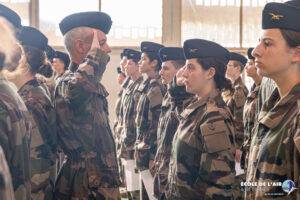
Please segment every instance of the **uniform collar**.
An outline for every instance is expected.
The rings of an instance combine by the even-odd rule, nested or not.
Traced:
[[[190,115],[196,110],[200,107],[205,106],[208,104],[214,104],[218,102],[221,98],[222,100],[221,93],[219,90],[215,90],[215,91],[211,93],[207,96],[200,99],[198,99],[195,95],[195,98],[186,108],[181,114],[181,118],[182,117],[186,119]]]
[[[235,86],[242,85],[243,83],[241,77],[240,76],[234,81],[233,86]]]
[[[263,106],[258,118],[259,122],[272,129],[276,128],[278,125],[288,117],[287,114],[294,109],[295,104],[296,104],[298,109],[298,106],[297,101],[299,101],[300,97],[300,83],[293,87],[293,88],[289,93],[289,94],[280,99],[280,97],[278,89],[276,87],[272,94]]]
[[[34,87],[38,87],[39,85],[38,81],[35,79],[34,79],[27,81],[18,91],[18,93],[23,93],[25,91],[29,90],[29,89]]]

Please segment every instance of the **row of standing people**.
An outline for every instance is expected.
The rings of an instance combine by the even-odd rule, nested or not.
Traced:
[[[212,42],[198,39],[188,40],[184,42],[183,48],[161,47],[161,44],[142,42],[140,53],[126,48],[121,55],[122,61],[121,66],[127,77],[121,89],[115,124],[115,136],[118,145],[119,157],[128,161],[135,160],[136,166],[140,173],[148,169],[154,180],[154,193],[147,195],[162,199],[259,199],[273,197],[285,199],[293,199],[300,198],[298,190],[292,191],[299,186],[299,130],[298,126],[299,118],[299,102],[298,98],[299,70],[299,27],[295,16],[299,14],[299,4],[296,0],[283,3],[270,3],[265,6],[262,16],[262,21],[264,33],[257,47],[248,49],[248,60],[242,55],[235,53],[229,53],[224,47]],[[254,83],[249,94],[240,77],[246,65],[246,74],[252,78]],[[293,51],[291,59],[281,57],[271,46],[278,44],[283,43],[281,47],[282,54]],[[289,179],[295,183],[291,190],[291,194],[283,189],[282,184]],[[245,170],[245,174],[236,177],[235,164]],[[145,76],[144,80],[135,78],[130,82],[133,65],[137,77]],[[251,187],[242,187],[244,181],[260,185]],[[141,55],[141,59],[132,59],[130,54]],[[294,70],[287,75],[282,70]],[[152,69],[145,72],[145,60],[147,67]],[[157,78],[158,72],[161,76],[161,81]],[[263,94],[267,88],[269,94]],[[161,83],[166,86],[166,93]],[[149,81],[148,89],[144,88]],[[283,75],[292,79],[284,79]],[[157,66],[162,62],[161,69]],[[287,20],[281,22],[281,17]],[[230,80],[230,85],[225,77]],[[157,54],[154,59],[153,53]],[[148,197],[142,195],[143,199]]]
[[[110,47],[106,44],[106,35],[109,31],[112,23],[110,16],[101,12],[90,12],[76,13],[64,18],[60,24],[61,31],[64,36],[67,50],[69,51],[70,59],[67,54],[56,52],[48,45],[48,39],[36,28],[21,25],[21,19],[17,13],[3,5],[0,5],[1,36],[2,38],[0,59],[1,63],[0,84],[1,89],[0,98],[0,145],[3,149],[1,156],[1,179],[0,198],[8,200],[16,200],[89,199],[119,199],[119,182],[114,143],[109,125],[107,103],[106,98],[108,94],[100,81],[109,60]],[[56,169],[59,151],[66,155],[58,174]],[[57,73],[50,82],[47,78],[52,75],[51,65]],[[70,63],[68,70],[64,70]]]

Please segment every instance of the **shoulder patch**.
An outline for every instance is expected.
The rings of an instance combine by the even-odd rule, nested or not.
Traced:
[[[152,87],[150,88],[148,93],[147,94],[148,99],[149,97],[150,107],[151,108],[152,108],[162,104],[163,96],[162,92],[159,86],[157,85],[156,87]]]

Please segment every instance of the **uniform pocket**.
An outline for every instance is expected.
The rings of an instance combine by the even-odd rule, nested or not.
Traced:
[[[232,146],[228,135],[228,131],[227,127],[224,122],[225,121],[215,121],[217,122],[213,122],[202,124],[200,127],[201,133],[203,137],[205,146],[207,150],[208,153],[214,153],[227,150],[230,150]]]

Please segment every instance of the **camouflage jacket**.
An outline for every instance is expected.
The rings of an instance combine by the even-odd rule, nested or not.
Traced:
[[[154,190],[155,196],[159,199],[163,194],[167,183],[170,159],[172,146],[172,142],[173,138],[178,126],[179,122],[178,116],[188,104],[193,97],[193,95],[187,93],[184,86],[177,86],[173,83],[169,88],[168,91],[165,95],[162,104],[157,133],[157,150],[154,161],[155,165],[153,170],[155,175],[154,176]]]
[[[0,199],[3,200],[15,200],[11,177],[10,173],[3,150],[2,149],[0,145]]]
[[[14,188],[15,198],[19,200],[29,200],[30,198],[31,187],[30,184],[30,138],[32,126],[33,122],[31,116],[26,107],[22,99],[19,95],[15,86],[11,83],[4,79],[2,75],[0,75],[0,142],[0,146],[2,146],[12,177],[13,186]]]
[[[244,142],[242,148],[242,153],[241,166],[243,169],[247,166],[248,154],[249,149],[250,145],[252,130],[254,127],[254,125],[257,121],[257,114],[258,94],[260,86],[261,85],[257,85],[257,87],[254,83],[253,85],[250,92],[247,97],[244,107],[243,117],[244,121]]]
[[[298,189],[288,195],[283,191],[282,186],[267,186],[271,183],[278,182],[282,183],[286,180],[291,180],[295,182],[295,187],[299,189],[300,173],[300,84],[297,84],[287,95],[282,98],[280,98],[278,90],[276,88],[264,105],[258,117],[258,124],[255,126],[251,143],[249,154],[249,159],[247,173],[247,181],[256,182],[266,186],[258,187],[251,191],[246,192],[246,199],[256,199],[280,197],[280,199],[300,199],[300,190]]]
[[[56,172],[56,156],[57,140],[56,121],[56,117],[54,108],[51,102],[50,98],[44,88],[35,78],[25,83],[18,91],[19,94],[22,98],[28,110],[32,115],[35,124],[32,131],[31,138],[30,148],[31,168],[31,189],[32,193],[36,193],[41,190],[45,189],[49,184],[54,183]]]
[[[124,81],[119,92],[118,93],[118,97],[116,102],[115,111],[116,116],[113,127],[113,134],[117,147],[118,151],[120,149],[121,145],[121,134],[123,127],[122,128],[123,118],[123,101],[124,91],[127,87],[131,81],[131,80],[128,76]]]
[[[141,95],[141,93],[137,90],[142,82],[143,81],[143,77],[139,77],[136,81],[130,83],[127,88],[123,91],[123,101],[122,99],[123,107],[122,105],[123,120],[122,125],[123,123],[120,141],[121,147],[119,154],[121,158],[128,159],[134,159],[134,146],[136,139],[136,127],[135,120],[137,109],[137,104]]]
[[[258,115],[263,105],[268,99],[269,98],[276,87],[276,86],[275,82],[271,79],[266,77],[263,77],[258,94],[258,98],[257,111],[256,110],[257,114],[255,115]]]
[[[114,141],[109,123],[108,114],[108,104],[106,98],[108,94],[106,90],[99,80],[105,70],[102,50],[96,49],[91,51],[82,64],[78,65],[71,63],[68,71],[60,78],[55,90],[55,106],[57,117],[59,145],[67,157],[67,161],[58,177],[56,190],[67,195],[71,194],[73,198],[86,198],[87,194],[86,188],[114,188],[119,186],[119,175]],[[88,176],[87,182],[81,182],[80,176]]]
[[[172,152],[169,169],[168,184],[166,192],[166,197],[173,200],[180,199],[198,200],[199,199],[233,199],[233,194],[235,178],[235,144],[233,119],[229,110],[222,98],[219,91],[211,93],[209,97],[204,97],[199,101],[196,97],[180,115],[180,122],[172,144]]]
[[[248,90],[242,81],[241,77],[240,77],[234,82],[232,91],[227,90],[222,93],[223,98],[228,107],[229,107],[232,114],[234,118],[234,121],[237,133],[236,132],[236,137],[238,148],[242,146],[244,138],[244,130],[243,113],[244,103],[245,105],[247,94],[248,96]]]
[[[136,123],[137,133],[137,139],[135,145],[135,157],[138,170],[144,170],[149,169],[149,161],[153,160],[156,152],[157,138],[157,129],[159,117],[161,110],[161,106],[163,97],[165,93],[165,89],[160,80],[158,76],[152,79],[149,78],[145,79],[138,89],[141,94],[137,107]]]

